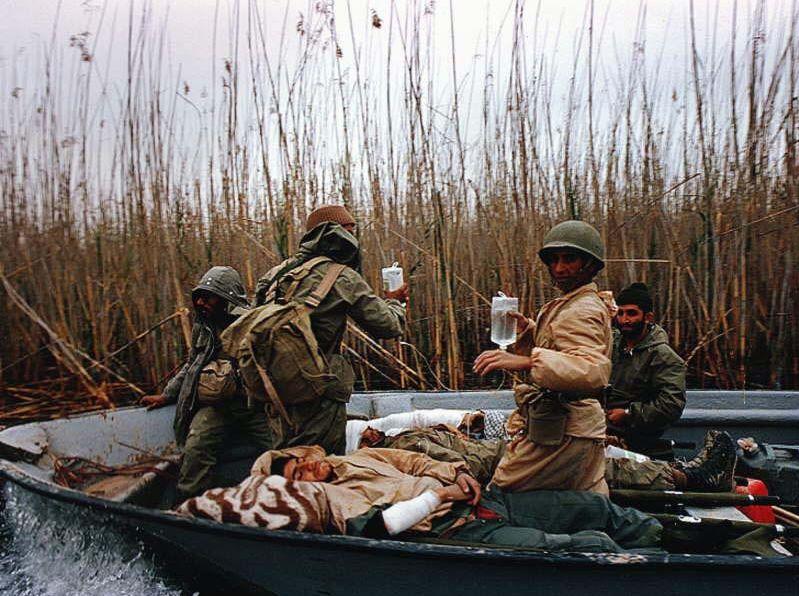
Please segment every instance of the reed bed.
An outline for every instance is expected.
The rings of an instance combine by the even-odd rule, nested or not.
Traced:
[[[584,29],[566,43],[575,51],[572,71],[557,73],[534,4],[512,3],[503,30],[508,47],[485,35],[483,78],[457,71],[454,44],[443,53],[431,43],[433,27],[455,27],[444,6],[421,2],[392,3],[382,15],[353,4],[312,3],[282,34],[297,37],[294,59],[267,33],[258,3],[235,2],[219,22],[230,30],[214,44],[215,87],[201,95],[164,64],[165,27],[152,13],[131,11],[124,31],[127,78],[112,81],[98,56],[102,28],[72,38],[67,49],[53,38],[27,76],[7,67],[0,106],[0,274],[6,298],[0,304],[0,419],[58,413],[59,403],[91,408],[123,403],[160,388],[185,356],[190,324],[188,291],[201,274],[214,263],[236,266],[251,291],[260,275],[292,251],[302,233],[305,214],[318,203],[344,202],[359,216],[366,279],[379,288],[379,268],[399,261],[413,289],[404,341],[375,343],[353,328],[345,341],[363,389],[414,387],[455,389],[498,386],[502,378],[475,378],[470,363],[489,346],[489,301],[497,289],[520,297],[524,311],[531,314],[555,293],[535,253],[550,225],[566,218],[583,218],[601,229],[610,258],[599,285],[616,291],[631,281],[646,281],[656,293],[657,315],[689,365],[689,383],[696,388],[795,388],[799,382],[799,338],[796,333],[799,250],[799,176],[797,99],[799,8],[771,27],[765,1],[738,15],[728,40],[696,29],[694,3],[684,9],[691,42],[679,89],[666,80],[658,49],[646,46],[643,7],[635,46],[614,64],[599,61],[603,18],[588,1]]]

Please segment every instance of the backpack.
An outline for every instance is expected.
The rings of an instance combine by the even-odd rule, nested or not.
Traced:
[[[324,397],[335,398],[341,384],[320,349],[311,327],[310,314],[325,298],[347,265],[335,263],[329,257],[316,257],[291,270],[284,275],[292,280],[285,295],[277,298],[277,282],[266,296],[266,303],[249,311],[240,317],[221,333],[220,338],[224,350],[237,361],[241,378],[250,404],[256,401],[270,403],[291,428],[295,426],[286,408],[318,401]],[[292,299],[301,281],[317,266],[326,262],[332,263],[318,286],[300,302]]]

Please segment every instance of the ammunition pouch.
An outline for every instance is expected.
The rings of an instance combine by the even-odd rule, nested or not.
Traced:
[[[532,385],[520,384],[514,390],[514,396],[520,413],[525,420],[528,439],[533,443],[550,446],[559,445],[564,441],[568,411],[564,404],[558,397],[557,393]]]
[[[519,411],[526,422],[527,434],[530,441],[538,444],[551,446],[560,444],[564,441],[568,411],[567,403],[589,399],[601,399],[605,391],[595,394],[555,391],[533,385],[521,384],[514,387],[514,397]]]
[[[197,386],[197,398],[199,403],[204,406],[217,405],[230,400],[240,392],[240,383],[238,371],[234,361],[220,358],[211,361],[201,369]]]

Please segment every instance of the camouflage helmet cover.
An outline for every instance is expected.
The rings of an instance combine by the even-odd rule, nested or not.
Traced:
[[[575,220],[569,220],[560,223],[551,228],[544,238],[543,245],[538,254],[542,261],[546,261],[546,254],[552,250],[561,249],[574,249],[593,257],[600,263],[600,269],[604,267],[605,252],[603,243],[599,232],[592,226],[586,222]]]

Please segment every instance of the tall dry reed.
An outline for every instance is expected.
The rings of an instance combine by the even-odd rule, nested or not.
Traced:
[[[691,41],[683,89],[661,82],[663,63],[644,38],[645,13],[640,14],[637,43],[618,65],[601,64],[602,19],[588,2],[584,29],[576,36],[572,72],[557,73],[553,56],[542,49],[535,7],[518,1],[510,9],[511,46],[504,52],[486,35],[484,80],[457,70],[454,32],[445,55],[432,45],[432,24],[454,31],[455,21],[443,22],[432,2],[392,3],[388,14],[364,13],[354,5],[336,13],[330,3],[315,3],[281,35],[297,37],[299,50],[290,68],[283,42],[268,37],[258,3],[237,3],[218,22],[233,24],[213,39],[215,85],[204,97],[164,66],[165,29],[150,12],[130,13],[125,34],[126,80],[110,80],[97,55],[97,32],[73,37],[68,49],[51,42],[28,75],[6,68],[0,107],[0,272],[7,295],[0,305],[0,385],[14,408],[39,398],[38,383],[48,379],[47,392],[76,387],[98,408],[122,389],[125,398],[160,388],[184,355],[190,327],[187,290],[212,264],[230,264],[241,271],[248,287],[296,246],[307,211],[321,202],[344,202],[358,214],[367,280],[379,287],[379,268],[398,260],[413,287],[405,341],[378,344],[353,330],[345,346],[366,389],[391,387],[468,388],[498,384],[498,379],[478,379],[470,371],[475,354],[489,347],[489,299],[498,289],[517,296],[529,314],[555,294],[535,253],[546,230],[558,220],[581,217],[600,228],[610,257],[599,284],[613,290],[640,279],[654,288],[659,318],[679,352],[688,360],[691,386],[731,388],[796,387],[799,380],[799,337],[795,330],[799,224],[799,177],[797,99],[799,9],[793,8],[781,30],[767,27],[766,3],[758,3],[753,14],[737,14],[731,37],[706,50],[691,2],[685,15]],[[563,100],[555,91],[565,76],[569,80]]]

